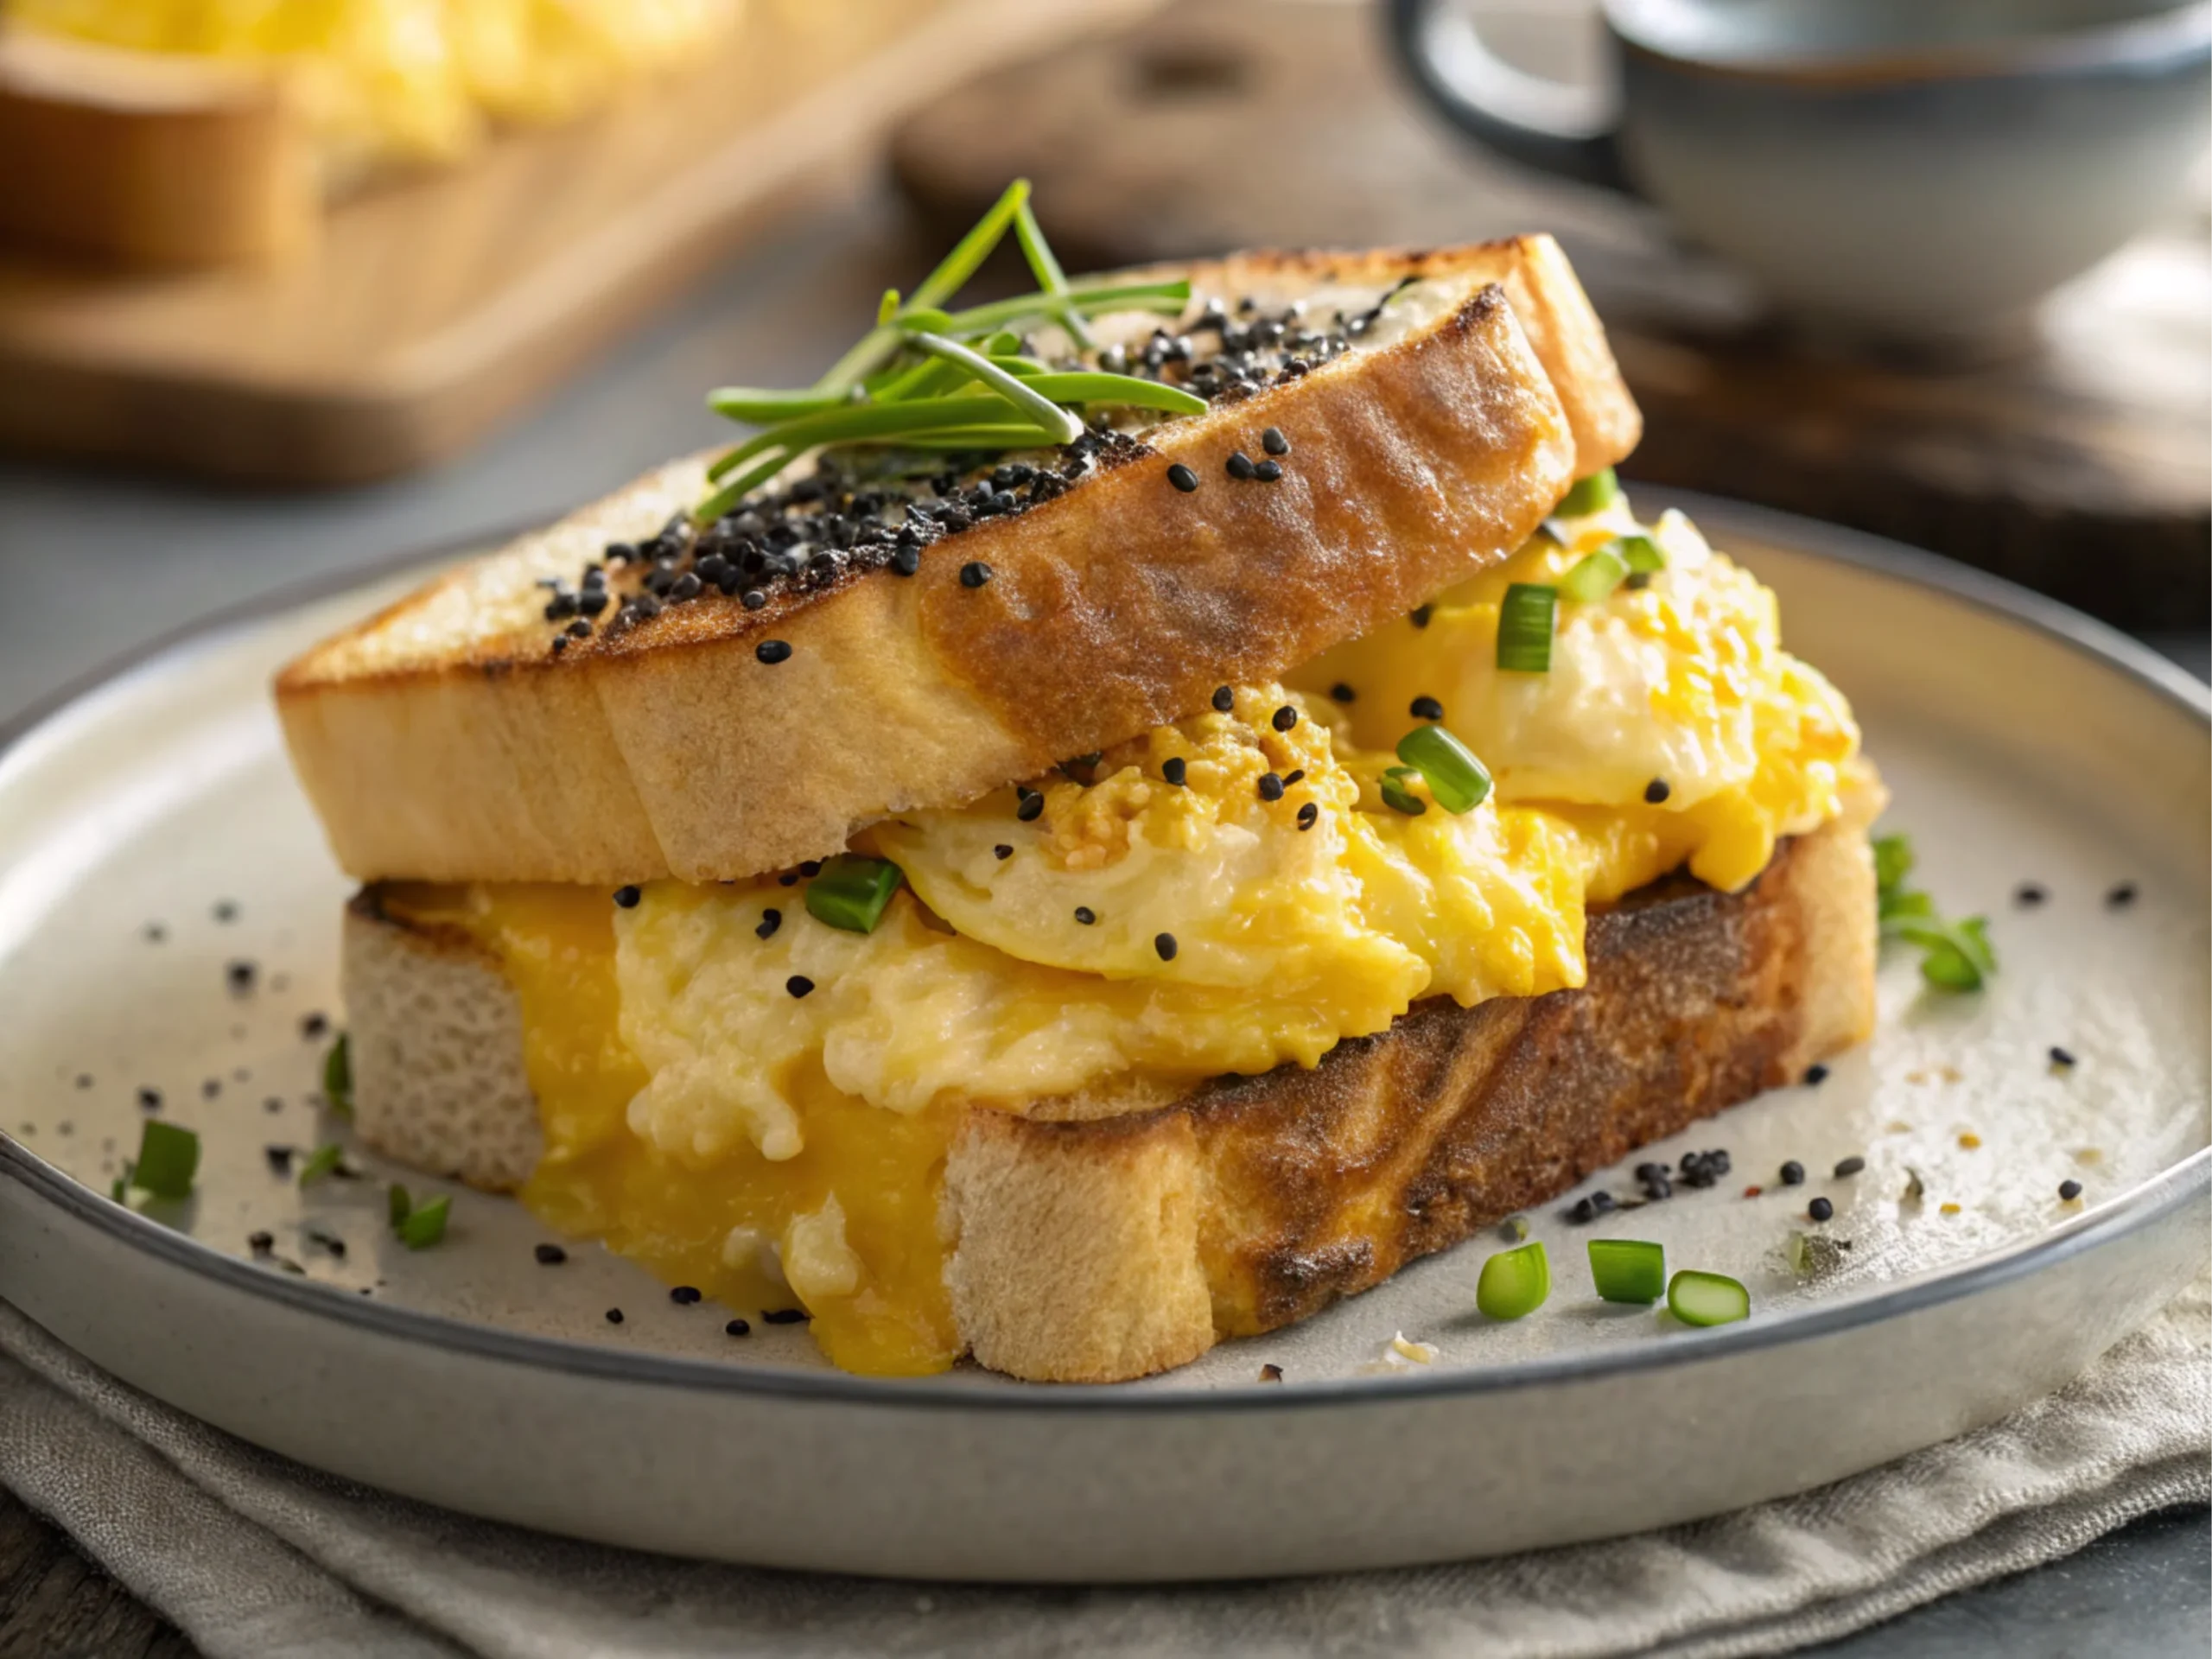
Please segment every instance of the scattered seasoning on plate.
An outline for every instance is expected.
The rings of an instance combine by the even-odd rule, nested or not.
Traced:
[[[141,929],[141,937],[145,942],[150,944],[159,944],[164,942],[167,937],[166,928],[162,923],[149,922]]]
[[[1780,1166],[1779,1176],[1783,1185],[1794,1186],[1803,1183],[1806,1178],[1806,1172],[1802,1163],[1795,1159],[1785,1162]]]
[[[805,1322],[809,1316],[804,1308],[793,1307],[764,1311],[760,1316],[765,1322],[778,1325],[784,1325]]]
[[[642,896],[640,888],[634,885],[626,885],[616,889],[613,895],[614,905],[625,909],[635,908],[639,903]]]
[[[2107,908],[2118,909],[2126,907],[2133,904],[2138,897],[2137,885],[2131,881],[2124,881],[2111,887],[2104,897]]]
[[[1529,1234],[1529,1225],[1525,1217],[1517,1215],[1509,1217],[1498,1225],[1499,1236],[1510,1243],[1519,1243],[1525,1240]]]
[[[212,912],[213,919],[219,924],[228,924],[235,921],[240,913],[239,907],[235,901],[226,899],[219,901],[213,906]]]
[[[2062,1071],[2069,1070],[2077,1064],[2075,1057],[2069,1051],[2062,1046],[2053,1046],[2048,1050],[2050,1064],[2055,1069]]]
[[[563,1246],[550,1243],[540,1243],[534,1247],[534,1257],[538,1265],[553,1266],[563,1264],[568,1260],[567,1253]]]
[[[94,1079],[90,1073],[79,1073],[75,1077],[74,1086],[80,1090],[88,1090],[93,1086]]]
[[[1166,476],[1171,484],[1179,491],[1185,493],[1194,492],[1200,486],[1198,474],[1186,465],[1177,461],[1168,467]]]
[[[2079,1198],[2083,1192],[2083,1185],[2078,1179],[2068,1179],[2061,1182],[2058,1190],[2058,1195],[2063,1201],[2072,1202]]]
[[[164,1101],[160,1090],[149,1086],[141,1086],[137,1092],[137,1103],[140,1109],[149,1112],[160,1110]]]
[[[1758,1198],[1762,1195],[1763,1188],[1759,1185],[1755,1184],[1748,1185],[1744,1189],[1743,1195],[1747,1199]]]
[[[1979,1148],[1982,1144],[1981,1138],[1972,1131],[1960,1133],[1957,1138],[1957,1143],[1961,1148],[1970,1150]]]
[[[696,1305],[702,1300],[702,1293],[693,1286],[678,1286],[671,1288],[669,1293],[670,1300],[675,1305],[685,1306]]]
[[[1834,1166],[1833,1174],[1835,1179],[1844,1179],[1854,1176],[1863,1172],[1866,1167],[1866,1159],[1859,1155],[1852,1155],[1842,1160]]]
[[[1656,1203],[1670,1198],[1673,1195],[1671,1174],[1665,1165],[1648,1161],[1637,1166],[1636,1177],[1642,1186],[1647,1201]]]
[[[221,1094],[222,1084],[220,1078],[212,1078],[203,1079],[200,1090],[203,1099],[213,1100]]]
[[[727,1322],[724,1328],[727,1334],[734,1338],[741,1338],[750,1335],[751,1328],[750,1322],[741,1317],[733,1318]]]
[[[1939,1205],[1939,1213],[1948,1217],[1961,1213],[1961,1205],[1955,1202],[1948,1202]]]
[[[1834,1206],[1831,1201],[1823,1196],[1812,1199],[1808,1210],[1808,1216],[1814,1222],[1826,1222],[1832,1218],[1834,1214]]]
[[[329,1021],[327,1014],[318,1010],[304,1014],[300,1022],[300,1029],[302,1038],[308,1040],[317,1039],[328,1033]]]
[[[1257,1378],[1262,1383],[1281,1383],[1283,1379],[1283,1372],[1280,1365],[1271,1363],[1262,1363]]]
[[[265,1255],[273,1250],[275,1240],[272,1234],[265,1230],[257,1230],[249,1236],[248,1243],[250,1249],[257,1255]]]
[[[605,1320],[611,1325],[620,1325],[624,1322],[625,1315],[620,1307],[610,1307],[605,1313]]]
[[[2023,908],[2034,908],[2044,903],[2048,897],[2047,890],[2039,884],[2030,881],[2021,883],[2016,887],[2013,896],[2015,906]]]
[[[1830,1074],[1830,1068],[1824,1064],[1815,1063],[1808,1068],[1803,1077],[1803,1082],[1806,1086],[1816,1087],[1822,1084]]]
[[[282,1177],[289,1178],[296,1148],[289,1145],[270,1144],[264,1147],[264,1157],[272,1173]]]

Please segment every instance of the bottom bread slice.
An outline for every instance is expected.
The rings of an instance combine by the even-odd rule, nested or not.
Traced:
[[[1122,1381],[1188,1363],[1222,1338],[1274,1330],[1382,1281],[1407,1262],[1555,1196],[1630,1150],[1783,1082],[1872,1031],[1876,936],[1873,869],[1863,827],[1840,820],[1781,846],[1763,875],[1736,895],[1673,877],[1590,916],[1586,986],[1537,998],[1419,1004],[1384,1033],[1341,1043],[1316,1066],[1221,1080],[1168,1105],[1072,1122],[975,1107],[963,1113],[945,1166],[940,1215],[949,1288],[961,1342],[980,1363],[1032,1381]],[[537,1113],[523,1068],[520,1012],[494,958],[461,934],[412,927],[384,914],[370,889],[348,907],[343,950],[358,1131],[366,1143],[406,1163],[499,1191],[519,1185],[538,1155]]]

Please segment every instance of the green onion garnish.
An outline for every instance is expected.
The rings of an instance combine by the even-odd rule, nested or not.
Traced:
[[[353,1087],[348,1034],[340,1032],[326,1056],[322,1076],[324,1096],[330,1108],[342,1116],[351,1116],[353,1110]]]
[[[412,1198],[403,1185],[393,1184],[388,1187],[388,1214],[390,1224],[395,1229],[398,1228],[412,1211]]]
[[[1872,842],[1878,892],[1886,894],[1902,889],[1905,880],[1915,866],[1915,857],[1909,838],[1901,833],[1873,838]]]
[[[1509,587],[1500,607],[1496,661],[1500,671],[1546,673],[1549,668],[1558,591],[1549,585],[1516,583]]]
[[[1554,510],[1554,517],[1578,518],[1599,512],[1611,504],[1618,493],[1617,478],[1613,468],[1608,467],[1577,482]]]
[[[409,1249],[418,1250],[435,1246],[444,1237],[450,1206],[449,1198],[441,1196],[413,1208],[403,1217],[395,1222],[394,1230],[401,1241]]]
[[[805,890],[804,901],[809,913],[829,926],[865,934],[874,931],[904,877],[898,866],[887,861],[843,854],[827,861]]]
[[[1609,545],[1584,556],[1567,573],[1559,584],[1559,592],[1578,603],[1596,603],[1608,596],[1629,572],[1627,564]]]
[[[1587,1243],[1588,1255],[1595,1287],[1601,1299],[1611,1302],[1653,1304],[1668,1293],[1663,1247],[1658,1243],[1614,1239],[1592,1239]]]
[[[302,1165],[298,1178],[298,1185],[304,1188],[328,1177],[337,1171],[342,1160],[343,1148],[336,1143],[327,1143],[315,1149]]]
[[[1408,816],[1421,816],[1426,812],[1427,804],[1405,788],[1405,780],[1420,775],[1418,769],[1409,766],[1387,768],[1379,780],[1379,791],[1386,804],[1402,814]]]
[[[135,1165],[126,1160],[121,1173],[117,1176],[111,1186],[110,1194],[111,1200],[118,1204],[126,1203],[131,1179],[135,1172]]]
[[[1618,537],[1606,543],[1606,549],[1619,556],[1630,573],[1649,575],[1666,569],[1665,554],[1653,537],[1639,531],[1635,534]]]
[[[201,1148],[195,1132],[158,1121],[148,1121],[143,1125],[141,1146],[135,1163],[128,1166],[127,1184],[165,1198],[181,1198],[190,1195]]]
[[[1482,762],[1454,735],[1440,725],[1421,725],[1408,733],[1396,745],[1397,756],[1422,776],[1438,804],[1454,815],[1464,814],[1479,805],[1491,791],[1492,779]]]
[[[1491,1319],[1503,1320],[1518,1319],[1535,1311],[1547,1300],[1550,1286],[1548,1259],[1542,1242],[1539,1240],[1491,1255],[1482,1266],[1477,1290],[1477,1304],[1480,1312]]]
[[[1916,861],[1908,837],[1895,834],[1875,838],[1872,843],[1878,885],[1878,915],[1881,938],[1910,943],[1922,950],[1921,971],[1927,982],[1945,991],[1980,990],[1997,966],[1984,918],[1974,917],[1953,924],[1942,918],[1929,894],[1904,885]]]
[[[1677,1271],[1667,1288],[1667,1299],[1671,1312],[1684,1324],[1697,1326],[1712,1326],[1747,1319],[1751,1305],[1748,1290],[1739,1281],[1721,1274],[1692,1270]]]

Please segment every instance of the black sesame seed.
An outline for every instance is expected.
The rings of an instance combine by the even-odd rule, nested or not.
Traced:
[[[1296,785],[1303,780],[1306,775],[1304,768],[1297,768],[1284,776],[1284,781],[1287,787]]]
[[[1806,1173],[1802,1162],[1793,1160],[1782,1164],[1779,1173],[1782,1184],[1788,1185],[1802,1185],[1806,1178]]]
[[[759,588],[747,589],[741,596],[740,601],[742,607],[748,610],[756,610],[765,607],[767,602],[767,594]]]
[[[636,885],[626,885],[617,889],[613,896],[614,903],[619,906],[626,909],[637,907],[641,899],[641,889]]]
[[[1598,1211],[1592,1198],[1586,1196],[1577,1202],[1567,1213],[1567,1219],[1575,1224],[1586,1224],[1594,1219]]]
[[[962,567],[958,574],[962,585],[971,589],[981,588],[991,580],[994,573],[990,565],[980,561],[971,561]]]
[[[1835,1165],[1833,1173],[1835,1179],[1847,1179],[1863,1172],[1866,1166],[1866,1160],[1863,1156],[1853,1155],[1840,1160]]]
[[[230,989],[235,994],[242,995],[250,992],[254,988],[258,975],[257,965],[248,960],[237,960],[227,963],[226,969],[226,979]]]
[[[799,975],[793,975],[786,980],[786,991],[795,999],[803,999],[814,990],[816,983],[808,977]]]
[[[554,639],[551,643],[551,654],[557,658],[566,651],[571,642],[564,633]]]
[[[890,561],[890,567],[896,575],[904,577],[912,576],[918,572],[920,560],[918,546],[903,544],[893,554]]]
[[[2024,908],[2037,907],[2047,900],[2047,892],[2041,885],[2032,882],[2024,882],[2017,887],[2013,895],[2015,905]]]
[[[742,1318],[733,1318],[727,1322],[724,1328],[727,1334],[734,1338],[742,1338],[749,1335],[751,1331],[750,1323]]]
[[[1162,932],[1155,936],[1154,942],[1155,951],[1160,960],[1164,962],[1173,961],[1179,947],[1173,934]]]
[[[535,1246],[534,1251],[535,1260],[538,1264],[547,1266],[559,1265],[567,1262],[567,1253],[563,1246],[556,1243],[542,1243]]]
[[[2077,1179],[2069,1179],[2061,1183],[2057,1192],[2062,1200],[2070,1202],[2079,1198],[2083,1191],[2082,1184]]]
[[[1280,457],[1287,455],[1290,452],[1290,445],[1286,436],[1279,429],[1269,427],[1264,430],[1262,435],[1262,446],[1268,454]]]
[[[76,1076],[74,1082],[76,1088],[81,1090],[93,1087],[94,1079],[90,1073],[80,1073]]]
[[[2051,1065],[2063,1069],[2069,1069],[2076,1065],[2076,1058],[2069,1051],[2060,1046],[2052,1046],[2049,1050],[2049,1058]]]
[[[1187,776],[1187,764],[1185,759],[1179,757],[1171,757],[1161,763],[1161,775],[1164,781],[1173,786],[1185,786]]]
[[[1408,616],[1411,625],[1417,629],[1425,629],[1428,625],[1433,613],[1433,605],[1424,604],[1414,608]]]
[[[809,1316],[804,1308],[783,1308],[762,1312],[761,1318],[766,1323],[779,1325],[795,1324],[806,1321]]]
[[[1350,704],[1356,700],[1356,691],[1349,683],[1339,683],[1332,687],[1329,695],[1333,701],[1341,704]]]
[[[1096,920],[1096,912],[1087,906],[1077,906],[1073,912],[1075,920],[1080,925],[1088,926],[1095,924]]]
[[[1802,1080],[1805,1086],[1817,1086],[1823,1083],[1829,1075],[1829,1068],[1824,1064],[1815,1063],[1808,1068]]]
[[[671,1289],[669,1294],[671,1301],[678,1306],[691,1306],[698,1304],[702,1299],[702,1294],[696,1287],[689,1286],[677,1286]]]
[[[578,610],[587,616],[595,617],[604,612],[611,602],[611,597],[604,588],[594,588],[588,590],[578,598]]]
[[[1232,711],[1234,705],[1234,697],[1232,689],[1225,684],[1217,688],[1211,696],[1211,705],[1217,712],[1228,713]]]
[[[1170,465],[1166,475],[1168,480],[1176,489],[1184,493],[1194,493],[1199,486],[1198,476],[1187,466],[1179,462]]]
[[[810,879],[819,874],[823,868],[822,861],[817,860],[806,860],[801,861],[798,868],[798,874],[804,878]]]
[[[1017,785],[1017,820],[1023,822],[1033,822],[1041,816],[1045,803],[1041,792]]]
[[[1444,714],[1442,705],[1434,696],[1422,696],[1413,699],[1408,710],[1414,718],[1433,721],[1442,721]]]
[[[1012,857],[1014,849],[1011,845],[1001,843],[994,846],[993,851],[995,858],[1001,861]]]
[[[266,1230],[257,1230],[249,1236],[248,1242],[251,1250],[257,1255],[264,1255],[272,1251],[275,1242],[273,1235]]]
[[[1230,454],[1225,463],[1225,470],[1231,478],[1249,480],[1255,477],[1256,469],[1254,462],[1240,450]]]
[[[162,1104],[162,1096],[159,1090],[148,1086],[142,1086],[137,1091],[137,1098],[138,1106],[143,1110],[158,1111]]]
[[[623,1311],[618,1307],[607,1309],[605,1318],[607,1322],[613,1325],[621,1325],[624,1321]]]
[[[1654,779],[1647,784],[1643,791],[1643,799],[1647,804],[1662,804],[1668,800],[1671,794],[1671,787],[1664,779]]]
[[[772,937],[780,926],[782,914],[779,909],[770,907],[764,909],[761,919],[755,928],[756,936],[764,940]]]
[[[572,639],[586,639],[592,635],[594,629],[591,622],[581,618],[569,623],[563,631],[566,635]]]
[[[149,923],[142,930],[142,936],[147,943],[158,944],[163,942],[167,937],[165,929],[160,923]]]
[[[1808,1208],[1808,1214],[1812,1220],[1817,1223],[1823,1223],[1831,1219],[1834,1214],[1834,1206],[1831,1201],[1824,1197],[1813,1198]]]
[[[1300,805],[1296,815],[1297,826],[1300,831],[1310,830],[1318,821],[1319,810],[1317,804],[1309,801]]]
[[[1257,789],[1261,800],[1271,803],[1280,801],[1284,796],[1285,787],[1282,779],[1272,771],[1262,774],[1258,782]]]
[[[295,1149],[288,1145],[271,1144],[264,1147],[264,1158],[272,1173],[282,1176],[290,1173]]]
[[[1273,728],[1279,733],[1287,733],[1294,728],[1298,721],[1298,714],[1293,706],[1286,704],[1277,709],[1270,719]]]
[[[671,600],[681,602],[697,597],[702,590],[703,584],[696,572],[686,572],[677,577],[670,588],[668,595]]]
[[[219,1079],[211,1077],[203,1081],[200,1090],[202,1098],[211,1100],[219,1096],[221,1092],[222,1085]]]
[[[214,920],[222,924],[228,924],[238,918],[239,908],[236,902],[226,899],[219,901],[213,906],[212,913]]]
[[[792,647],[786,642],[776,639],[763,640],[756,648],[756,658],[763,664],[772,665],[780,664],[789,659],[792,653]]]
[[[2113,887],[2106,894],[2105,900],[2107,907],[2117,909],[2125,907],[2133,904],[2138,896],[2138,888],[2133,882],[2122,882]]]
[[[1279,481],[1283,475],[1283,470],[1279,461],[1270,459],[1261,461],[1255,469],[1254,475],[1257,481],[1270,482]]]

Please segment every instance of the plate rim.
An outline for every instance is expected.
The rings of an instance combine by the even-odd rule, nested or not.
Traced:
[[[442,1314],[371,1302],[283,1278],[153,1220],[64,1175],[0,1130],[0,1173],[111,1239],[227,1288],[384,1337],[575,1376],[724,1395],[804,1399],[809,1403],[966,1410],[1143,1414],[1383,1406],[1586,1382],[1726,1358],[1903,1317],[1989,1290],[2153,1225],[2212,1189],[2212,1145],[2190,1153],[2115,1201],[1986,1255],[1904,1285],[1872,1285],[1809,1309],[1708,1331],[1671,1333],[1667,1342],[1413,1375],[1325,1379],[1296,1387],[1130,1389],[1124,1384],[1081,1384],[985,1392],[924,1379],[884,1378],[619,1350],[471,1323]],[[1642,485],[1641,494],[1782,547],[1930,592],[2021,626],[2120,674],[2212,728],[2212,687],[2111,626],[2003,578],[1886,538],[1756,505],[1688,490]],[[0,766],[30,738],[97,696],[170,659],[196,653],[254,624],[435,563],[499,545],[518,531],[493,530],[286,582],[168,631],[72,680],[0,724]]]

